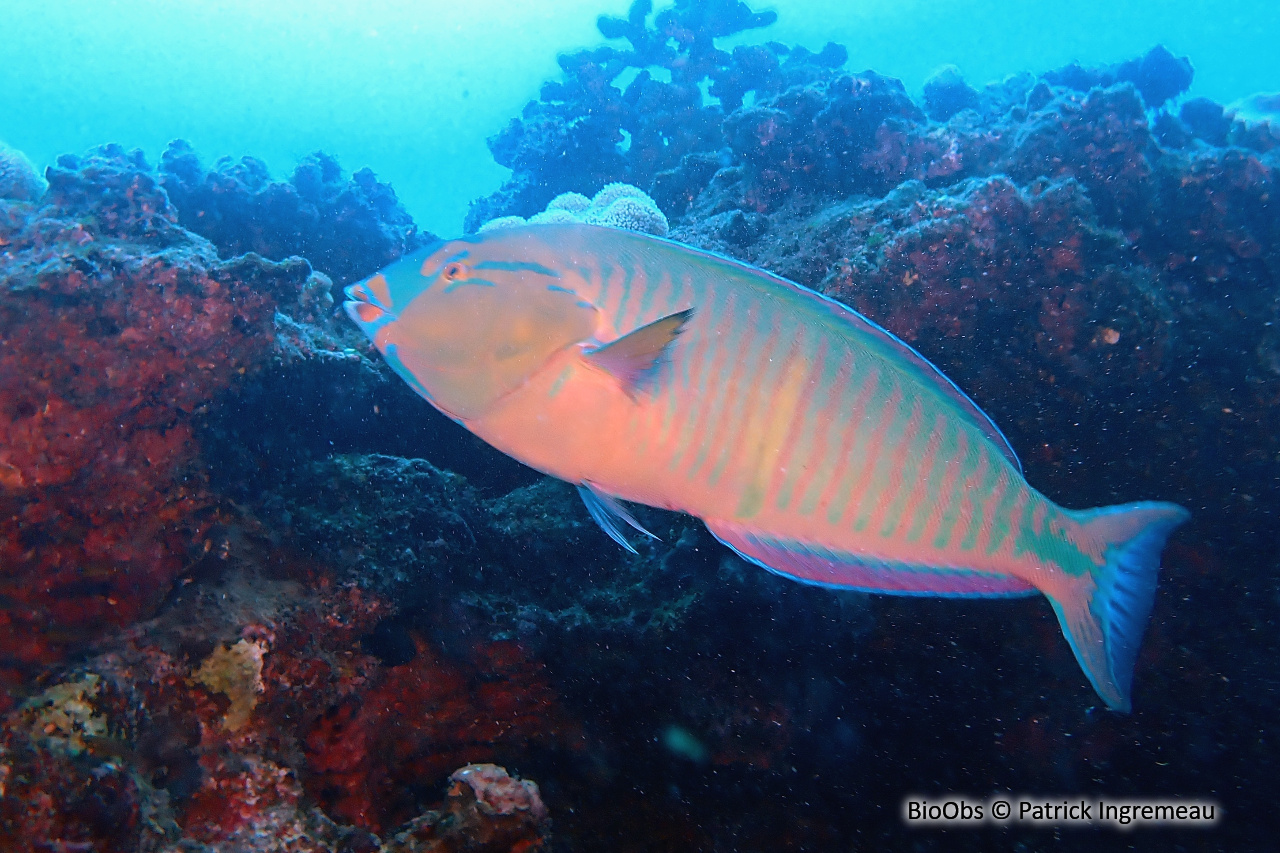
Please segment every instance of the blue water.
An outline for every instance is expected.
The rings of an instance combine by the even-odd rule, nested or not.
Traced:
[[[558,76],[556,53],[603,43],[594,23],[599,13],[625,15],[630,0],[572,0],[535,4],[514,0],[336,2],[332,0],[167,1],[7,0],[0,24],[0,137],[43,167],[59,156],[109,141],[143,149],[154,162],[170,139],[187,138],[208,164],[220,156],[253,154],[285,177],[303,154],[323,148],[350,170],[368,165],[393,186],[421,227],[443,234],[458,233],[468,202],[495,189],[505,176],[484,145],[537,91],[542,81]],[[1280,4],[1263,0],[1091,0],[1081,3],[894,0],[808,2],[773,3],[779,21],[767,30],[742,33],[737,42],[777,41],[819,49],[830,39],[849,48],[851,69],[871,68],[902,79],[913,94],[936,66],[955,63],[973,85],[1017,72],[1046,70],[1074,61],[1097,65],[1129,59],[1160,43],[1193,61],[1197,76],[1189,94],[1228,102],[1254,92],[1280,88],[1276,54],[1280,31]]]

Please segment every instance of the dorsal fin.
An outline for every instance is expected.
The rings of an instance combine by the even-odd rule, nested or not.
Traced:
[[[853,309],[830,297],[761,269],[722,255],[666,239],[638,233],[625,232],[628,237],[641,241],[658,244],[698,256],[749,277],[763,277],[792,295],[804,299],[818,299],[837,321],[846,323],[880,341],[914,368],[923,381],[930,382],[956,404],[959,410],[967,415],[971,423],[981,431],[1018,471],[1022,474],[1022,465],[1008,440],[987,414],[945,374],[912,347],[884,328]]]
[[[646,374],[652,369],[692,316],[694,309],[687,309],[662,318],[633,331],[615,341],[586,353],[586,357],[590,363],[616,377],[628,394],[634,394]]]

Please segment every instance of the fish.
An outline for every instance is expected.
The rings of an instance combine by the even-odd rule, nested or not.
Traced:
[[[626,528],[651,536],[623,502],[683,512],[701,519],[713,536],[747,561],[793,580],[824,587],[911,596],[1006,597],[1045,595],[1079,664],[1103,703],[1118,711],[1130,711],[1134,665],[1153,603],[1163,545],[1190,514],[1177,504],[1151,501],[1082,510],[1065,509],[1031,487],[1007,438],[966,394],[910,346],[848,306],[756,267],[665,239],[609,227],[559,222],[493,230],[424,248],[345,290],[345,310],[399,375],[428,402],[488,443],[527,465],[577,486],[590,514],[619,545],[633,551]]]

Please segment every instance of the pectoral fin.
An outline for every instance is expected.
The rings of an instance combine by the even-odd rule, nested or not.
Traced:
[[[589,363],[617,378],[628,394],[635,394],[645,378],[671,346],[693,314],[693,309],[686,309],[648,324],[606,345],[586,353],[586,358]]]

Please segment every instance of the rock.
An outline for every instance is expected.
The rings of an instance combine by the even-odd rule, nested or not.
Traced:
[[[946,121],[958,112],[965,109],[975,109],[979,104],[979,94],[963,80],[958,68],[952,65],[947,65],[934,72],[925,82],[923,86],[926,111],[929,117],[936,121]]]

